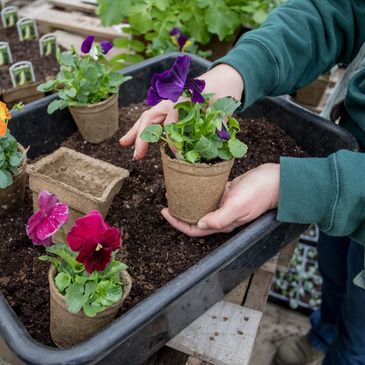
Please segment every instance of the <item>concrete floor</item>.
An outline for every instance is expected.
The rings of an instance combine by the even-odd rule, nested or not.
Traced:
[[[310,327],[308,317],[299,313],[274,304],[268,303],[266,310],[262,319],[258,336],[256,340],[254,349],[250,364],[251,365],[272,365],[272,359],[275,353],[277,347],[282,341],[282,340],[291,335],[301,334],[300,335],[307,333]]]

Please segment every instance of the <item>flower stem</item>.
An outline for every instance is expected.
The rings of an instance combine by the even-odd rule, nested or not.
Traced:
[[[66,244],[67,246],[66,235],[63,225],[60,229],[65,246]]]

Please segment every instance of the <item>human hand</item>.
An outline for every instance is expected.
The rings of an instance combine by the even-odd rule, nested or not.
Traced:
[[[143,158],[146,154],[148,149],[148,143],[140,138],[141,134],[146,127],[152,124],[165,124],[177,122],[178,117],[178,112],[174,108],[174,103],[168,100],[164,100],[143,113],[131,129],[120,139],[120,143],[124,148],[135,144],[134,159],[139,160]],[[240,75],[235,69],[228,65],[224,64],[221,64],[197,78],[206,82],[204,93],[214,93],[215,97],[210,100],[212,100],[226,96],[231,96],[238,100],[241,99],[243,91],[243,81]]]
[[[255,219],[267,211],[276,208],[278,204],[280,177],[280,164],[264,164],[236,178],[232,181],[228,182],[220,203],[219,209],[206,215],[200,219],[197,225],[188,224],[177,219],[170,214],[167,208],[163,209],[161,213],[164,217],[173,227],[191,237],[200,237],[222,232],[227,233],[242,225],[246,224]]]

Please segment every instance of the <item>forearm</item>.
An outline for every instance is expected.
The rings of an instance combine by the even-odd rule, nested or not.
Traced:
[[[281,167],[280,174],[280,188],[277,220],[281,221],[297,223],[317,223],[322,231],[330,235],[341,236],[350,236],[358,242],[365,244],[365,154],[342,150],[326,158],[307,158],[303,159],[293,158],[282,158],[280,163]]]

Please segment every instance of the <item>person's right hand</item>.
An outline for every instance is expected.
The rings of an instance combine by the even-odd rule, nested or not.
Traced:
[[[176,109],[174,109],[174,103],[168,100],[164,100],[143,113],[128,133],[120,139],[120,143],[124,148],[135,144],[135,148],[133,158],[137,160],[141,159],[146,155],[148,148],[148,142],[142,140],[140,136],[144,129],[151,124],[165,124],[177,122],[178,117],[178,113]],[[220,64],[197,78],[201,80],[204,80],[206,84],[204,89],[204,93],[213,93],[214,95],[211,101],[222,97],[229,96],[233,97],[238,100],[240,100],[242,96],[244,86],[243,81],[239,73],[232,67],[226,64]]]
[[[120,140],[120,144],[124,147],[128,147],[134,143],[135,147],[133,158],[136,160],[140,160],[146,155],[148,148],[148,143],[140,138],[141,134],[146,127],[152,124],[161,124],[176,123],[178,116],[178,111],[174,107],[174,103],[168,100],[165,100],[152,107],[143,113],[134,125]]]

